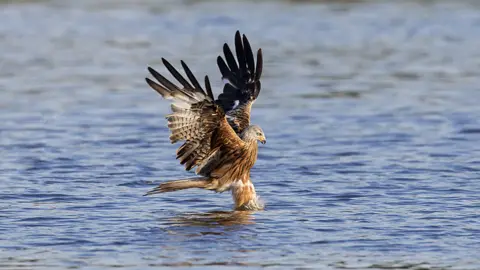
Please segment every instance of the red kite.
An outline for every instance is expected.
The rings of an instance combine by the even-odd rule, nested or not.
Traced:
[[[183,77],[168,61],[162,58],[163,63],[169,72],[182,86],[177,86],[152,68],[148,67],[149,71],[158,83],[146,78],[147,83],[164,98],[173,100],[172,113],[166,117],[171,134],[170,139],[172,143],[184,141],[183,145],[177,149],[177,157],[188,171],[196,167],[195,173],[200,177],[164,182],[146,194],[147,195],[193,188],[198,188],[220,192],[231,190],[236,210],[251,210],[262,209],[263,205],[258,201],[255,190],[250,178],[250,171],[257,159],[258,141],[264,144],[266,140],[263,130],[258,125],[250,125],[250,113],[252,105],[258,96],[261,88],[260,79],[262,72],[263,61],[261,49],[258,49],[256,62],[248,39],[237,31],[235,37],[235,44],[236,60],[228,45],[224,44],[223,49],[225,60],[220,56],[216,59],[223,79],[229,80],[224,86],[223,91],[215,101],[208,76],[205,76],[205,91],[184,61],[180,62],[187,76],[188,80]]]

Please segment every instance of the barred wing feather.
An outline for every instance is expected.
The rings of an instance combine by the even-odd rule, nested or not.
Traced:
[[[172,75],[182,86],[180,88],[151,67],[147,69],[158,82],[145,78],[148,84],[166,99],[174,100],[171,107],[172,113],[167,115],[168,125],[171,132],[170,139],[172,143],[180,141],[184,141],[183,145],[178,148],[177,153],[177,157],[187,170],[191,170],[193,167],[198,166],[197,173],[204,176],[209,176],[212,171],[223,163],[218,160],[233,158],[229,157],[228,153],[234,153],[243,150],[243,142],[234,131],[227,122],[224,110],[215,103],[212,91],[208,77],[205,75],[205,91],[202,87],[186,64],[182,60],[181,64],[188,78],[188,80],[183,77],[168,61],[162,58],[163,63],[168,70]]]

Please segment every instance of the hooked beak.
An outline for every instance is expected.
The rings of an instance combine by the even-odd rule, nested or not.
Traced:
[[[266,143],[266,139],[262,139],[260,142],[263,144],[265,144]]]

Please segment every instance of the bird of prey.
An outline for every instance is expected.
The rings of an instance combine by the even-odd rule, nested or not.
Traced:
[[[188,80],[183,76],[166,60],[162,58],[163,64],[180,85],[176,85],[152,68],[148,67],[149,72],[158,82],[145,78],[148,85],[159,93],[162,97],[173,101],[171,107],[172,113],[167,116],[171,143],[184,142],[177,150],[176,156],[188,171],[196,167],[195,171],[198,177],[164,182],[146,194],[147,195],[193,188],[198,188],[220,192],[231,190],[236,210],[260,210],[264,206],[258,199],[253,185],[250,178],[250,171],[257,159],[258,146],[257,142],[266,143],[266,139],[263,131],[258,125],[250,125],[250,113],[252,105],[259,95],[261,87],[260,80],[263,64],[262,50],[258,49],[255,62],[253,51],[246,36],[237,31],[235,37],[235,51],[236,59],[229,46],[225,43],[223,47],[224,59],[218,55],[217,63],[223,79],[227,80],[221,94],[215,100],[208,76],[205,76],[204,89],[184,61],[180,61]]]

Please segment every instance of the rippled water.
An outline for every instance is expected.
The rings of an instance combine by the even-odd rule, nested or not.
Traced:
[[[0,259],[0,268],[13,269],[119,268],[142,269],[170,266],[210,268],[214,266],[335,269],[480,269],[480,119],[480,11],[476,1],[415,1],[365,2],[327,1],[323,3],[186,1],[60,1],[3,1],[0,5]],[[254,48],[263,47],[265,61],[263,90],[253,110],[253,122],[262,126],[269,142],[260,148],[259,159],[252,173],[257,191],[267,204],[267,210],[254,213],[231,212],[231,195],[194,190],[142,198],[142,194],[162,181],[189,176],[174,158],[176,145],[169,145],[165,116],[170,106],[144,83],[147,64],[163,71],[161,56],[177,64],[184,58],[198,76],[211,75],[218,95],[221,83],[215,60],[224,42],[232,43],[237,28],[248,35]]]

